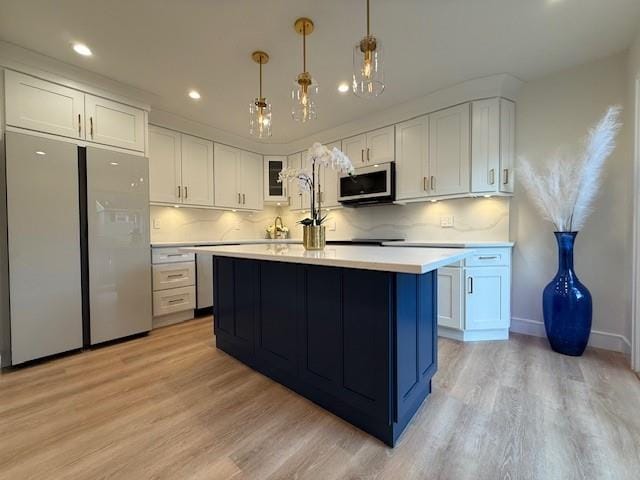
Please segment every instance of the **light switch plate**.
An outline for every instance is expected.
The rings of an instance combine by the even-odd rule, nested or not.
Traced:
[[[444,216],[440,217],[440,224],[442,228],[450,228],[454,226],[454,217],[452,216]]]
[[[153,229],[160,229],[161,227],[161,223],[159,219],[155,219],[154,217],[153,222]]]
[[[330,231],[336,231],[336,224],[335,220],[328,220],[327,223],[327,229]]]

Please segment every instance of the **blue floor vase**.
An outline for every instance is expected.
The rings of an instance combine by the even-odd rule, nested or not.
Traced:
[[[559,268],[554,278],[545,288],[543,294],[543,311],[546,334],[552,349],[559,353],[572,356],[579,356],[583,354],[589,339],[592,321],[592,300],[590,292],[578,279],[573,269],[573,255],[575,238],[578,232],[555,232],[559,251]]]

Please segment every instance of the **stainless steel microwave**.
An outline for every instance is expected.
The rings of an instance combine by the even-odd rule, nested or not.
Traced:
[[[339,178],[339,202],[346,206],[354,206],[385,203],[392,203],[395,199],[395,163],[392,162],[357,168],[352,175],[344,175]]]

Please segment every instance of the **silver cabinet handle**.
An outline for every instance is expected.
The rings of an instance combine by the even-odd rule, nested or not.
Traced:
[[[364,149],[361,149],[361,163],[364,163]]]
[[[241,193],[238,193],[238,204],[241,204]]]
[[[184,186],[185,198],[186,200],[188,197],[188,187],[186,186]]]
[[[246,204],[246,197],[244,193],[242,195],[242,203],[243,205]]]
[[[423,177],[423,190],[426,191],[428,190],[427,183],[427,177]]]
[[[185,299],[181,298],[179,299],[170,300],[168,303],[171,304],[175,304],[183,301]]]
[[[509,183],[509,170],[505,168],[504,170],[503,168],[503,184],[506,185]]]
[[[479,255],[478,260],[493,260],[499,258],[496,256],[480,256]]]
[[[178,198],[181,198],[181,186],[177,186],[177,194]]]
[[[473,294],[473,277],[468,277],[469,279],[469,285],[468,292],[469,294]]]
[[[185,276],[182,274],[170,274],[166,276],[168,277],[166,278],[177,278]]]
[[[367,163],[370,162],[370,149],[367,147],[366,151]]]
[[[178,254],[167,254],[167,257],[181,257],[184,255],[180,253],[176,253]]]
[[[93,132],[93,120],[91,116],[90,118],[90,135],[93,140],[94,133]]]
[[[81,114],[78,114],[78,135],[80,138],[81,134]]]
[[[490,169],[489,174],[489,184],[492,185],[495,183],[495,169]]]
[[[430,179],[430,188],[431,190],[435,190],[435,176],[431,176]]]

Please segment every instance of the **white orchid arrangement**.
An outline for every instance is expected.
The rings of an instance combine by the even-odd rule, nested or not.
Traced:
[[[618,121],[621,111],[621,106],[611,106],[602,119],[589,131],[584,149],[579,155],[567,155],[559,152],[548,160],[541,170],[537,170],[525,159],[521,159],[518,172],[527,192],[544,218],[552,223],[559,232],[579,231],[583,227],[591,211],[602,181],[602,172],[605,162],[615,148],[615,139],[621,126]]]
[[[305,225],[321,225],[326,216],[322,217],[321,202],[321,198],[319,194],[321,190],[319,170],[319,167],[330,168],[344,174],[352,175],[354,171],[353,163],[343,152],[336,148],[329,149],[325,146],[316,142],[308,149],[308,159],[311,165],[311,171],[305,168],[298,169],[292,168],[286,168],[279,172],[278,183],[296,181],[301,192],[310,192],[310,210],[311,216],[299,222]]]

